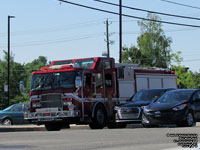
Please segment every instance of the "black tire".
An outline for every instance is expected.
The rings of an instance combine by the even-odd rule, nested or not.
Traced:
[[[6,119],[3,119],[2,124],[3,125],[13,125],[12,119],[8,118],[4,118]]]
[[[60,131],[62,127],[62,124],[60,123],[46,123],[45,126],[46,130],[49,131]]]
[[[94,116],[94,118],[92,118],[92,121],[89,125],[91,129],[103,129],[106,125],[107,120],[106,113],[105,109],[103,105],[99,104],[95,109]]]
[[[193,114],[190,112],[188,112],[186,116],[185,120],[183,120],[183,121],[176,124],[178,127],[191,127],[196,125],[194,119]]]
[[[126,128],[127,124],[128,123],[117,123],[113,122],[115,123],[111,122],[113,123],[108,123],[107,126],[107,128],[111,129],[122,128]]]

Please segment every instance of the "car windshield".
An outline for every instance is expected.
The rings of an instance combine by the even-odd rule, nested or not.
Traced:
[[[12,105],[4,109],[4,111],[8,111],[14,106]]]
[[[154,90],[156,89],[152,90],[141,90],[138,92],[136,94],[132,99],[132,101],[142,101],[140,100],[145,101],[151,101],[161,96],[164,92],[164,90],[158,89]]]
[[[74,88],[75,86],[75,79],[78,73],[74,71],[72,72],[62,72],[52,73],[38,74],[34,74],[32,75],[31,84],[31,90],[49,89],[56,88]]]
[[[157,103],[173,103],[187,101],[189,100],[193,92],[192,90],[183,90],[179,91],[179,90],[177,91],[172,91],[168,92],[160,97],[156,102]]]

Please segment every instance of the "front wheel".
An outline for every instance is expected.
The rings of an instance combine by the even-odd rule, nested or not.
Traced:
[[[4,125],[12,125],[13,124],[11,119],[9,118],[5,118],[2,123]]]
[[[89,125],[91,129],[103,129],[105,127],[106,123],[106,113],[105,109],[103,105],[98,105],[95,110],[94,114],[94,118],[93,118],[91,123]]]
[[[195,123],[193,115],[191,112],[188,112],[186,116],[185,120],[179,123],[177,123],[177,126],[182,127],[191,127],[195,125]]]

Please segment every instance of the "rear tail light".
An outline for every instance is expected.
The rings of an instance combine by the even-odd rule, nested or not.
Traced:
[[[173,70],[172,69],[171,74],[175,74],[175,71]]]
[[[29,95],[32,96],[32,91],[31,92],[30,90]]]

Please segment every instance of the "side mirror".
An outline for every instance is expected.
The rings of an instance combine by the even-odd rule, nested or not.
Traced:
[[[76,88],[80,88],[82,85],[82,81],[80,76],[76,76],[75,83]]]
[[[29,96],[29,94],[25,93],[24,90],[25,88],[24,83],[25,82],[21,81],[20,80],[19,89],[21,93],[22,94],[26,96]]]
[[[24,91],[24,83],[25,82],[21,81],[20,82],[19,88],[21,93],[25,92]]]

